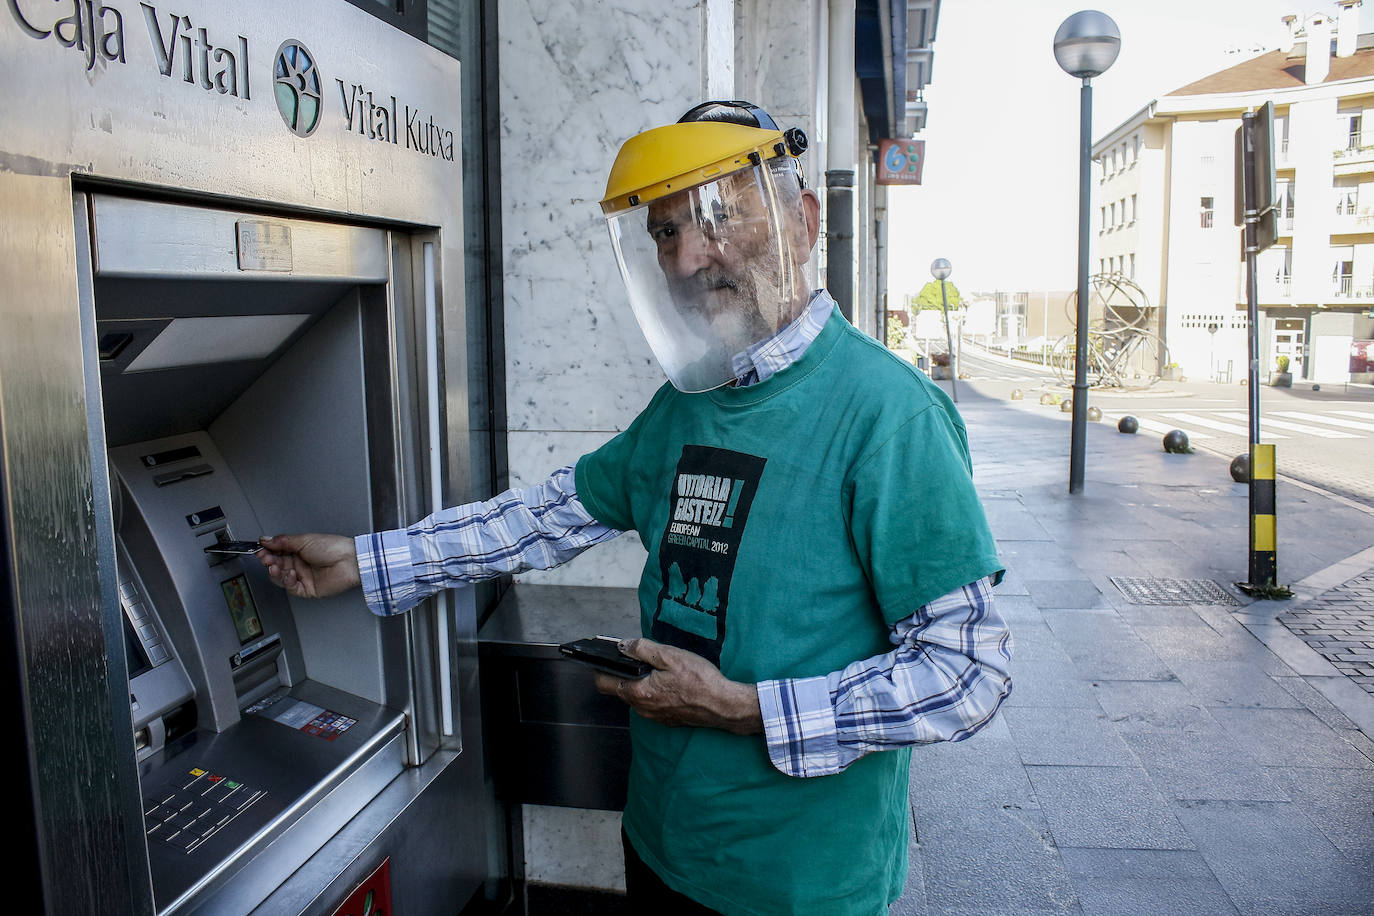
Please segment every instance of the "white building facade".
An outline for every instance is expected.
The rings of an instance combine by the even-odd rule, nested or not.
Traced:
[[[1093,270],[1120,273],[1138,283],[1158,312],[1158,329],[1180,374],[1223,381],[1244,379],[1247,356],[1246,283],[1240,231],[1235,225],[1235,135],[1243,113],[1274,103],[1279,240],[1259,257],[1260,352],[1262,380],[1287,355],[1294,378],[1331,383],[1374,381],[1352,357],[1352,349],[1374,336],[1374,35],[1356,36],[1357,0],[1341,0],[1338,23],[1321,14],[1292,22],[1292,46],[1267,53],[1154,100],[1093,145],[1095,165]]]

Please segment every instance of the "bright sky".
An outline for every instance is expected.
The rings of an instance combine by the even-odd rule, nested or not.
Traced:
[[[889,301],[895,304],[930,280],[929,262],[946,256],[954,265],[950,280],[963,290],[1071,289],[1076,279],[1077,246],[1079,82],[1060,69],[1053,56],[1053,35],[1064,18],[1088,5],[1081,0],[949,0],[942,4],[934,48],[933,81],[927,88],[928,126],[917,138],[927,140],[922,187],[890,188]],[[1287,33],[1280,18],[1287,13],[1338,12],[1332,0],[1104,0],[1094,7],[1113,17],[1122,35],[1121,53],[1111,69],[1093,81],[1093,141],[1162,95],[1277,46]],[[1374,31],[1374,0],[1368,0],[1360,11],[1360,32]]]

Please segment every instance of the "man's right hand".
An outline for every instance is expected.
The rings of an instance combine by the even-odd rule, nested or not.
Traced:
[[[325,598],[361,585],[354,540],[346,536],[318,534],[292,534],[260,538],[263,549],[256,554],[267,570],[272,582],[296,597],[309,598]]]

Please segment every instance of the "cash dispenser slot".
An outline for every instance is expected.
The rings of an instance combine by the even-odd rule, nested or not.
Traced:
[[[284,219],[294,243],[319,243],[339,256],[333,272],[318,250],[294,261],[304,275],[276,272],[268,279],[239,267],[233,239],[243,214],[100,195],[92,197],[96,339],[102,341],[99,370],[114,514],[118,582],[148,855],[158,913],[251,910],[406,769],[408,715],[380,660],[397,658],[398,630],[369,615],[359,599],[296,603],[271,583],[256,556],[207,553],[204,547],[302,525],[313,516],[341,530],[365,530],[373,524],[369,435],[386,435],[385,423],[368,423],[363,329],[366,303],[387,301],[365,287],[387,281],[387,232]]]

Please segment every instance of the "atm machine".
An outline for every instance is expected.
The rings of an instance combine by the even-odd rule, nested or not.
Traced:
[[[344,3],[329,4],[329,17],[264,1],[235,4],[185,3],[174,16],[147,4],[85,6],[91,55],[68,43],[48,4],[15,2],[0,20],[0,81],[14,98],[0,157],[0,492],[15,633],[45,906],[49,912],[218,913],[334,913],[355,898],[385,912],[455,913],[481,894],[488,872],[489,793],[483,786],[473,600],[462,593],[440,595],[406,616],[376,618],[356,593],[322,601],[294,600],[270,583],[256,557],[230,548],[264,534],[313,530],[351,534],[402,526],[443,504],[471,497],[461,239],[461,156],[455,147],[458,63]],[[170,64],[181,16],[197,41],[218,51]]]

